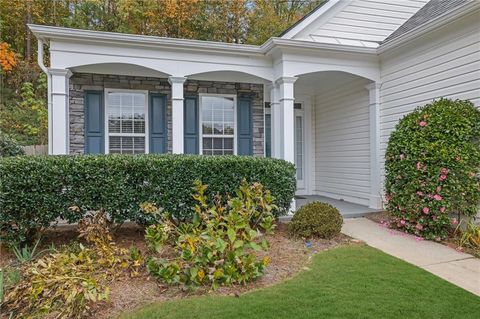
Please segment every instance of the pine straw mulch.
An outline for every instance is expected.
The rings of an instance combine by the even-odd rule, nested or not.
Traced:
[[[145,269],[140,276],[133,278],[123,277],[110,284],[110,302],[96,305],[93,313],[97,319],[114,318],[124,312],[134,309],[149,303],[184,298],[195,295],[211,294],[220,295],[239,295],[248,291],[276,284],[292,276],[307,267],[313,255],[319,252],[352,242],[359,242],[341,234],[331,240],[315,239],[310,241],[311,245],[307,248],[303,240],[297,240],[289,237],[286,223],[278,223],[275,234],[267,236],[271,248],[266,252],[262,252],[261,255],[268,255],[271,259],[266,271],[262,277],[246,285],[240,285],[220,288],[215,291],[211,291],[207,288],[188,289],[182,286],[170,286],[164,285],[148,275]],[[144,254],[147,250],[144,238],[144,230],[134,224],[126,224],[115,233],[114,240],[118,246],[128,248],[135,245]],[[57,248],[77,240],[78,234],[75,226],[60,226],[54,229],[46,231],[42,238],[42,244],[40,250],[47,248],[53,243]],[[14,256],[9,252],[2,250],[2,259],[0,267],[4,266],[14,261]]]
[[[472,255],[475,257],[480,258],[480,252],[468,247],[463,247],[459,245],[459,239],[458,234],[455,234],[455,231],[452,230],[448,235],[448,237],[441,241],[439,243],[456,250],[462,252]],[[389,212],[383,211],[384,212],[379,212],[366,215],[365,217],[379,224],[379,226],[389,228],[389,224],[394,221],[394,219]]]

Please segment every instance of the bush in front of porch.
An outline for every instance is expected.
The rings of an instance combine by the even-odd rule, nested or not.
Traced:
[[[471,218],[476,215],[480,201],[480,180],[478,174],[480,170],[480,111],[469,101],[441,99],[430,104],[418,108],[400,121],[391,135],[386,154],[386,192],[387,208],[395,218],[393,227],[433,240],[440,240],[446,237],[451,226],[458,221],[450,218],[453,213]]]
[[[105,210],[116,224],[128,220],[143,224],[150,224],[154,222],[140,210],[140,204],[147,202],[152,203],[170,213],[179,220],[188,220],[192,215],[195,202],[191,194],[194,181],[198,180],[209,186],[207,196],[211,199],[216,193],[234,195],[244,179],[249,183],[258,182],[271,192],[279,209],[275,213],[279,216],[287,211],[296,189],[295,168],[293,164],[277,159],[243,156],[167,155],[136,155],[56,156],[28,156],[5,158],[0,159],[0,240],[12,243],[28,240],[38,230],[48,227],[60,217],[70,223],[79,221],[86,211]]]

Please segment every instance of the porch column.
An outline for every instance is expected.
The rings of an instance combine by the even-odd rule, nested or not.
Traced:
[[[279,88],[276,83],[272,83],[269,88],[270,88],[270,95],[271,117],[271,154],[273,158],[282,159],[281,123],[281,112],[279,100]]]
[[[282,127],[281,131],[283,151],[282,154],[282,158],[287,161],[293,163],[295,162],[294,153],[294,84],[297,79],[296,77],[280,77],[276,82],[279,87],[279,104],[281,111],[281,119]]]
[[[49,69],[49,74],[51,77],[51,102],[52,104],[49,116],[49,135],[50,137],[48,149],[50,155],[69,154],[69,79],[72,74],[70,70],[66,69]]]
[[[172,153],[177,154],[184,154],[184,84],[187,78],[183,77],[178,77],[172,76],[168,78],[171,85],[172,95]]]
[[[377,82],[373,82],[365,87],[369,92],[369,114],[370,134],[369,132],[370,140],[370,193],[369,208],[378,209],[382,209],[381,185],[380,162],[380,95],[379,93],[381,84]]]

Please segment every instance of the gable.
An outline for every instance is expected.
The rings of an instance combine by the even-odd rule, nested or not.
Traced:
[[[409,19],[429,1],[427,0],[399,0],[395,1],[385,0],[329,0],[325,5],[317,8],[318,12],[317,17],[314,13],[310,14],[308,23],[304,21],[292,28],[281,37],[285,38],[324,43],[359,46],[376,48],[382,42]]]

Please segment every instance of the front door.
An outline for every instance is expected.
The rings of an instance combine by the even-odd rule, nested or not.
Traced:
[[[301,103],[295,103],[295,112],[294,135],[294,150],[296,171],[297,183],[297,189],[305,189],[305,127],[304,110]]]

